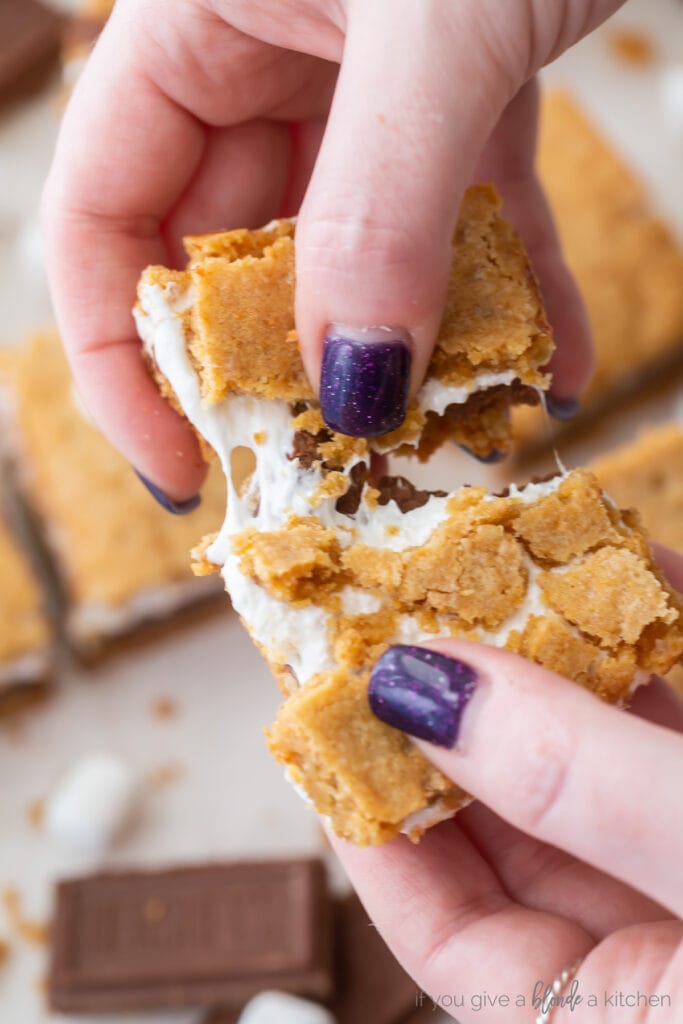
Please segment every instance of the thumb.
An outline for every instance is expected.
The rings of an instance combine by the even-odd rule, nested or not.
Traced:
[[[423,379],[440,324],[451,262],[451,243],[460,201],[484,143],[518,83],[490,58],[474,3],[445,4],[440,0],[391,0],[391,2],[351,3],[344,55],[328,126],[297,225],[297,323],[306,370],[315,386],[320,381],[321,408],[328,425],[346,434],[373,436],[398,428],[404,418],[408,399]]]
[[[672,885],[671,852],[680,848],[683,825],[677,812],[683,741],[674,729],[682,723],[682,709],[667,701],[670,729],[616,710],[583,687],[510,652],[454,639],[436,641],[428,647],[392,647],[379,659],[370,679],[369,700],[372,710],[381,720],[418,738],[420,749],[439,769],[517,829],[565,851],[623,881],[680,914],[683,905],[681,886]]]

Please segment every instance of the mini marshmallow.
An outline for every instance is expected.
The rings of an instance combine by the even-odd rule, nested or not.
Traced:
[[[658,83],[661,100],[669,125],[683,138],[683,64],[666,67],[660,74]]]
[[[239,1017],[238,1024],[336,1024],[336,1018],[326,1009],[317,1003],[278,991],[264,991],[249,1001]]]
[[[85,756],[69,770],[49,800],[46,808],[45,825],[47,833],[59,843],[90,855],[103,853],[129,822],[138,797],[137,780],[126,763],[110,754],[100,753]]]

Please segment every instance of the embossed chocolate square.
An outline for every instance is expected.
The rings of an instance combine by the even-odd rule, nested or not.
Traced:
[[[322,862],[310,859],[206,865],[157,871],[102,874],[61,882],[58,887],[48,991],[50,1009],[65,1012],[107,1012],[217,1005],[238,1006],[266,987],[324,998],[332,991],[330,913]]]

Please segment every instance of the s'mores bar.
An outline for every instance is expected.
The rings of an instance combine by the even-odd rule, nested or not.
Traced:
[[[401,428],[376,442],[373,451],[399,450],[425,458],[447,437],[484,456],[510,448],[509,409],[514,402],[538,402],[537,389],[548,387],[548,377],[543,371],[554,348],[538,287],[519,237],[499,213],[500,201],[493,187],[479,186],[466,192],[453,242],[453,260],[443,321],[426,379]],[[141,283],[142,304],[147,295],[162,315],[162,301],[183,313],[190,353],[200,373],[202,400],[213,406],[231,392],[267,399],[278,398],[293,403],[310,403],[314,396],[303,367],[294,326],[294,221],[278,220],[257,231],[238,230],[184,239],[190,262],[185,272],[149,267]]]
[[[51,632],[44,609],[41,589],[26,558],[17,545],[8,527],[0,515],[0,714],[23,693],[35,692],[47,682],[51,666]]]
[[[135,319],[158,384],[221,462],[228,484],[227,516],[220,531],[205,538],[194,551],[196,572],[220,570],[235,607],[280,684],[284,700],[269,734],[269,746],[292,782],[341,835],[359,844],[380,844],[402,831],[414,839],[468,802],[468,796],[432,766],[403,733],[377,720],[368,707],[367,690],[371,667],[388,646],[455,635],[510,649],[558,671],[614,703],[626,704],[634,687],[652,672],[668,669],[683,651],[683,607],[654,564],[637,516],[619,512],[590,473],[579,470],[497,495],[471,486],[450,493],[419,490],[402,477],[369,478],[372,451],[420,450],[428,420],[414,419],[393,435],[369,439],[344,436],[327,428],[297,360],[290,315],[280,313],[282,244],[291,248],[291,228],[278,222],[261,232],[242,232],[189,242],[191,266],[184,274],[151,267],[141,278]],[[528,325],[529,291],[518,290],[520,309],[509,291],[509,282],[489,283],[487,304],[477,305],[477,259],[485,276],[492,268],[477,231],[473,253],[459,256],[472,270],[451,299],[470,310],[463,322],[456,315],[447,340],[463,375],[451,384],[451,369],[442,373],[439,350],[424,388],[439,392],[477,386],[467,346],[473,338],[473,351],[496,350],[496,294],[506,305],[502,318]],[[247,448],[252,454],[253,472],[241,485],[232,480],[232,458]],[[493,201],[490,191],[477,190],[464,205],[465,222],[481,201]],[[468,231],[461,226],[456,244],[467,246]],[[419,416],[424,396],[412,411]],[[277,298],[271,311],[269,288]],[[513,374],[527,373],[517,362]],[[469,430],[468,413],[459,421]],[[533,319],[545,322],[537,307]],[[516,253],[518,242],[506,231]]]
[[[200,530],[213,530],[221,523],[225,508],[225,488],[219,472],[211,473],[199,508],[188,516],[175,518],[160,508],[137,480],[130,466],[108,443],[91,421],[75,390],[57,333],[49,331],[36,335],[8,355],[2,364],[8,410],[8,451],[24,502],[35,514],[58,571],[66,605],[66,628],[71,645],[83,656],[97,653],[106,640],[128,634],[146,622],[165,619],[178,609],[213,594],[212,582],[195,579],[187,566],[187,552]]]
[[[648,532],[653,539],[683,554],[683,428],[677,421],[644,430],[636,440],[593,461],[591,467],[600,483],[622,507],[633,507],[637,509]],[[683,692],[683,668],[675,667],[668,678]]]
[[[595,344],[597,363],[593,381],[582,399],[584,416],[598,410],[610,397],[641,384],[658,369],[683,356],[683,248],[653,209],[643,183],[567,94],[553,91],[543,98],[537,167],[555,216],[565,256],[585,300]],[[515,437],[521,442],[546,442],[549,430],[537,410],[521,409],[515,416]],[[554,432],[561,426],[553,423]]]

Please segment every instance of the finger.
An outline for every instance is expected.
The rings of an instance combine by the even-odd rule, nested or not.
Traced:
[[[594,946],[594,938],[574,922],[518,905],[508,897],[490,869],[458,827],[456,819],[431,829],[417,847],[402,836],[381,848],[359,848],[330,835],[330,841],[369,914],[399,961],[425,992],[464,1024],[484,1018],[493,1024],[528,1024],[530,995],[539,977],[554,978],[563,966],[586,954]],[[525,993],[525,1008],[515,1007],[514,996],[507,1005],[475,1006],[484,991],[500,994]]]
[[[640,890],[678,915],[683,911],[683,893],[671,853],[683,845],[683,829],[677,781],[683,768],[683,741],[678,734],[607,706],[587,690],[509,652],[457,640],[444,640],[432,645],[439,655],[426,658],[424,648],[398,648],[385,654],[374,670],[370,688],[371,706],[385,721],[451,746],[462,723],[458,746],[452,749],[421,741],[419,745],[434,764],[512,825],[542,841],[555,845]],[[456,694],[454,708],[436,700],[434,682]],[[413,673],[429,673],[423,683]]]
[[[513,827],[480,802],[476,801],[458,814],[457,823],[494,870],[506,892],[516,901],[532,909],[542,910],[573,921],[599,941],[617,929],[637,924],[661,920],[671,916],[664,908],[638,891],[562,850],[538,840]]]
[[[79,392],[100,426],[131,463],[175,500],[182,501],[195,493],[204,478],[204,466],[195,437],[168,406],[142,365],[131,314],[138,274],[146,263],[164,262],[165,252],[158,227],[167,208],[175,201],[202,157],[203,133],[198,123],[157,91],[134,69],[124,75],[120,60],[105,60],[109,47],[103,41],[83,75],[62,126],[44,196],[43,215],[47,263],[57,321],[70,356]],[[113,114],[109,97],[118,91],[120,106]],[[133,110],[138,110],[140,132],[131,125]],[[118,34],[111,25],[103,35],[116,40]],[[155,132],[143,130],[154,123]]]
[[[133,59],[137,50],[128,47],[126,32],[131,30],[118,8],[106,29],[66,111],[44,197],[43,218],[47,262],[56,314],[80,393],[105,433],[136,468],[174,499],[182,500],[196,492],[205,471],[198,446],[189,429],[160,396],[143,365],[131,313],[138,276],[146,264],[164,262],[166,255],[159,228],[168,209],[176,202],[200,162],[204,139],[201,125],[154,86]]]
[[[417,4],[409,0],[394,0],[389,18],[386,3],[357,3],[351,8],[343,61],[327,128],[297,229],[297,324],[309,379],[319,384],[325,336],[325,372],[321,390],[322,410],[329,424],[349,434],[379,434],[398,426],[404,417],[409,385],[414,391],[424,375],[441,319],[451,257],[451,244],[460,198],[482,147],[514,87],[509,79],[488,57],[489,50],[479,37],[482,28],[470,4],[451,5],[432,0]],[[454,68],[468,89],[454,87]]]
[[[504,199],[504,213],[521,235],[539,282],[557,346],[549,367],[553,377],[548,407],[559,415],[575,407],[575,401],[590,381],[594,367],[593,345],[586,310],[577,286],[564,260],[560,242],[549,205],[535,172],[534,162],[538,119],[538,86],[535,79],[525,85],[505,110],[482,154],[474,177],[479,181],[494,181]]]
[[[291,148],[290,173],[280,212],[282,216],[293,216],[298,214],[310,180],[318,155],[325,128],[325,119],[318,118],[291,125]]]
[[[46,252],[55,310],[82,396],[105,433],[140,471],[171,498],[182,502],[198,488],[205,471],[194,436],[161,398],[143,367],[131,313],[138,276],[146,264],[164,262],[169,258],[162,236],[165,218],[177,207],[177,230],[187,230],[182,198],[203,160],[208,126],[234,125],[259,115],[289,118],[319,115],[319,105],[327,102],[334,73],[326,65],[298,53],[290,60],[231,28],[205,4],[168,3],[161,21],[149,3],[118,4],[90,59],[65,116],[44,200]],[[231,213],[219,199],[216,212],[222,219]],[[234,203],[238,214],[245,197]]]
[[[668,914],[661,906],[641,893],[556,847],[541,842],[510,825],[480,802],[476,801],[458,815],[458,824],[494,869],[504,888],[513,898],[527,906],[565,916],[575,921],[600,940],[615,930],[636,924],[663,919]],[[683,731],[683,703],[664,681],[654,677],[651,683],[638,689],[630,710],[652,722]],[[599,901],[594,898],[597,891],[602,895]]]
[[[577,1003],[556,1009],[551,1016],[552,1024],[576,1024],[577,1020],[591,1024],[653,1024],[657,1020],[669,1022],[680,1019],[680,1008],[683,1004],[683,927],[677,921],[663,921],[656,924],[633,926],[619,931],[608,937],[590,953],[577,974],[577,990],[584,994],[584,1005],[579,1008]],[[591,1004],[587,1002],[588,993],[596,993],[597,999]]]

